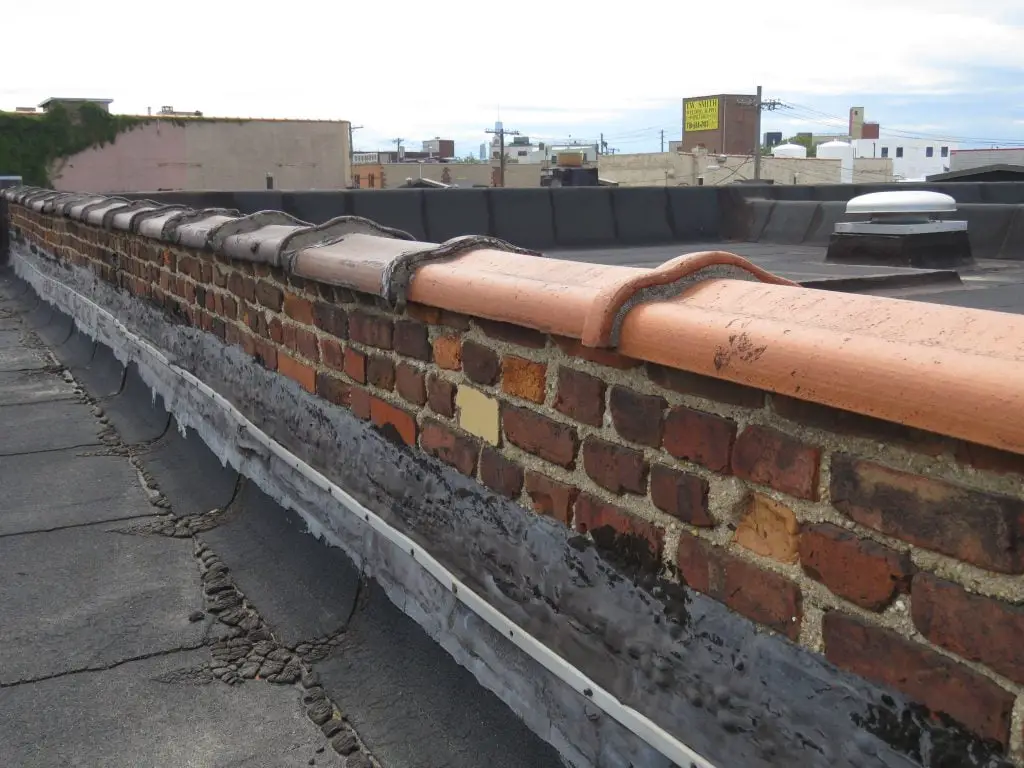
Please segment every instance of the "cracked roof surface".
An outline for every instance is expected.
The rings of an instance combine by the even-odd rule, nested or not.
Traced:
[[[133,369],[124,369],[8,272],[0,272],[0,516],[0,763],[23,768],[70,764],[96,766],[369,766],[371,753],[383,765],[521,768],[562,765],[556,753],[369,583],[364,583],[350,560],[307,535],[297,519],[219,462],[192,433],[180,434]]]

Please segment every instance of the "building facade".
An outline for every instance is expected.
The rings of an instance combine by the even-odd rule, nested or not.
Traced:
[[[989,149],[951,150],[951,156],[949,166],[949,171],[960,171],[994,165],[1003,165],[1024,166],[1024,146],[1019,148]]]
[[[719,94],[719,95],[683,99],[683,130],[681,148],[683,152],[691,152],[697,149],[706,149],[709,154],[721,154],[748,155],[756,152],[759,144],[758,127],[758,101],[756,95]]]
[[[114,143],[93,147],[58,161],[49,173],[56,190],[105,193],[173,190],[265,190],[270,176],[278,189],[336,189],[348,187],[351,176],[349,154],[349,123],[345,121],[313,121],[157,118],[117,136]]]
[[[924,181],[927,176],[942,173],[950,170],[952,157],[957,148],[955,143],[937,139],[926,139],[885,136],[884,132],[879,138],[854,140],[855,157],[866,158],[891,159],[894,177],[898,181]]]
[[[754,179],[754,161],[750,155],[730,155],[723,158],[703,152],[692,153],[669,152],[655,153],[601,155],[599,165],[600,178],[616,182],[621,186],[715,186]],[[806,185],[842,183],[843,172],[841,159],[762,157],[761,179],[778,184],[795,184]],[[853,160],[852,179],[853,183],[868,183],[893,181],[891,160],[866,158]]]

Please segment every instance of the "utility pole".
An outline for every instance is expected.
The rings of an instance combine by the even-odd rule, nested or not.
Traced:
[[[363,128],[363,126],[353,126],[350,121],[349,126],[349,155],[350,175],[354,175],[354,131]]]
[[[402,162],[403,157],[402,148],[402,143],[405,139],[400,137],[392,140],[396,145],[396,150],[397,162]]]
[[[755,180],[761,180],[761,135],[762,91],[762,85],[757,87],[756,123],[755,150],[755,159],[754,176]]]
[[[661,153],[664,153],[665,149],[664,148],[664,139],[665,131],[661,129],[660,133],[661,149]]]
[[[505,177],[506,159],[504,150],[505,144],[504,140],[506,135],[515,136],[520,135],[519,131],[504,129],[501,123],[497,123],[494,129],[485,129],[485,133],[497,135],[499,139],[499,182],[498,187],[505,187]]]
[[[762,98],[762,87],[758,85],[757,92],[757,115],[756,119],[757,127],[757,133],[755,147],[755,180],[761,180],[761,150],[762,148],[761,115],[763,111],[774,111],[781,108],[787,108],[789,107],[778,99],[771,99],[765,102]]]

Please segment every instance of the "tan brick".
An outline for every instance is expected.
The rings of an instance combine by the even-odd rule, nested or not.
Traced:
[[[547,365],[535,362],[517,356],[507,355],[503,358],[502,367],[503,374],[502,381],[502,392],[538,403],[544,403],[546,391],[546,381]]]
[[[798,559],[800,526],[792,510],[777,501],[754,493],[749,500],[747,512],[737,527],[734,537],[735,542],[757,554],[786,563],[795,563]]]
[[[435,363],[441,368],[451,370],[460,370],[462,366],[462,351],[461,340],[455,336],[442,336],[437,338],[433,342],[433,351]]]
[[[458,389],[456,396],[456,405],[459,411],[458,418],[459,424],[464,431],[482,438],[493,445],[498,445],[500,432],[499,405],[497,400],[469,387],[463,386]]]

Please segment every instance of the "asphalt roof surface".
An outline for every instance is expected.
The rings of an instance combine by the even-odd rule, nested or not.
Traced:
[[[558,755],[359,573],[347,556],[308,535],[301,521],[220,463],[193,432],[182,435],[133,369],[122,366],[7,272],[0,272],[0,660],[0,765],[27,768],[69,765],[108,768],[211,766],[370,766],[365,755],[340,756],[355,743],[336,717],[321,729],[323,696],[330,696],[377,760],[396,768],[543,768],[562,765]]]
[[[682,243],[622,248],[568,249],[549,251],[550,257],[612,265],[655,267],[679,255],[709,250],[723,250],[745,257],[774,274],[815,287],[823,287],[830,281],[843,281],[836,288],[846,291],[1005,312],[1024,313],[1024,261],[978,260],[974,266],[952,270],[929,270],[894,267],[863,266],[825,262],[826,247],[742,242],[708,242],[704,243]]]

